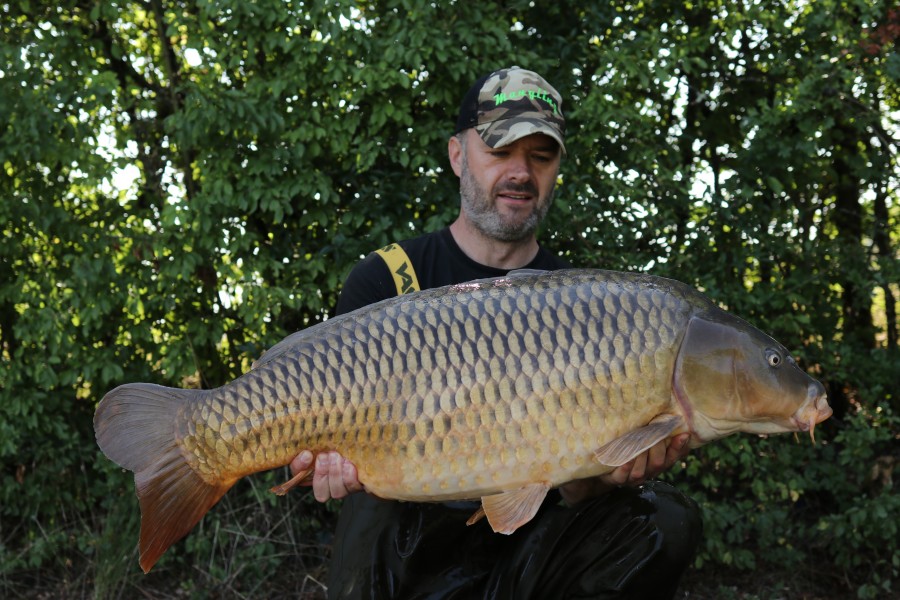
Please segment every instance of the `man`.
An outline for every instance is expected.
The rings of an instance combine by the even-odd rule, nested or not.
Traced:
[[[509,536],[494,533],[483,523],[465,526],[478,502],[425,504],[384,501],[363,493],[354,465],[332,451],[317,456],[312,484],[316,499],[345,498],[336,534],[328,587],[330,598],[671,598],[699,540],[700,522],[696,505],[665,484],[638,485],[672,466],[687,450],[688,433],[655,447],[609,474],[560,486],[559,495],[551,494],[533,520]],[[517,268],[552,270],[570,266],[538,245],[536,231],[552,201],[561,159],[565,152],[565,122],[560,94],[536,73],[515,67],[496,71],[477,80],[463,100],[455,134],[448,142],[449,163],[460,180],[461,207],[458,219],[445,230],[400,242],[422,289],[503,275]],[[397,294],[395,281],[383,254],[372,253],[352,270],[340,295],[337,312],[342,314]],[[290,465],[295,474],[313,466],[313,454],[305,450]]]

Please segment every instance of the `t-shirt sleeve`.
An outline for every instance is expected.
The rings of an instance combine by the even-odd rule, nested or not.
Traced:
[[[385,262],[379,255],[372,253],[354,266],[345,281],[338,299],[336,315],[344,314],[382,300],[395,296],[396,290],[393,279]]]

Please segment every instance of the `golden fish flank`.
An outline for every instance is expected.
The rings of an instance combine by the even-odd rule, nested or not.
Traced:
[[[99,446],[112,460],[134,472],[142,512],[141,565],[147,571],[171,543],[185,535],[239,477],[288,463],[301,449],[338,451],[355,463],[366,489],[384,498],[430,501],[480,497],[490,526],[507,534],[531,519],[549,489],[570,480],[608,472],[661,440],[690,430],[695,446],[737,431],[761,433],[809,430],[830,415],[822,386],[800,370],[782,346],[741,320],[722,311],[693,289],[674,281],[643,275],[591,270],[571,270],[544,274],[524,273],[393,298],[293,334],[268,351],[250,372],[223,387],[208,391],[171,389],[147,384],[128,384],[111,391],[98,406],[94,421]],[[769,363],[771,352],[783,359],[777,367]],[[281,493],[297,483],[297,479],[275,489]]]

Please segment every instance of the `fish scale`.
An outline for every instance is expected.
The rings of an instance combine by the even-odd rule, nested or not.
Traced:
[[[688,431],[695,446],[739,430],[762,433],[811,429],[830,414],[822,387],[799,369],[782,346],[682,283],[646,275],[593,270],[569,270],[550,273],[526,273],[424,291],[386,300],[295,333],[269,350],[246,375],[214,390],[180,390],[147,384],[125,384],[108,393],[97,407],[94,424],[99,446],[112,460],[133,471],[142,512],[141,565],[147,571],[241,476],[286,464],[302,450],[335,450],[353,462],[367,491],[386,498],[415,501],[439,501],[479,497],[492,529],[509,534],[533,516],[550,487],[612,470],[664,439]],[[781,371],[766,361],[771,352],[779,353]],[[282,493],[307,473],[275,489]]]

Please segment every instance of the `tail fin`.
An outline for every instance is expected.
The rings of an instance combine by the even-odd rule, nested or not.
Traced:
[[[135,485],[141,509],[140,564],[146,574],[168,547],[186,535],[203,516],[234,484],[234,480],[210,484],[194,471],[185,458],[176,438],[177,417],[183,404],[197,400],[208,392],[201,390],[184,390],[149,384],[125,384],[109,392],[98,405],[94,418],[94,426],[97,443],[105,455],[120,466],[134,472]]]

